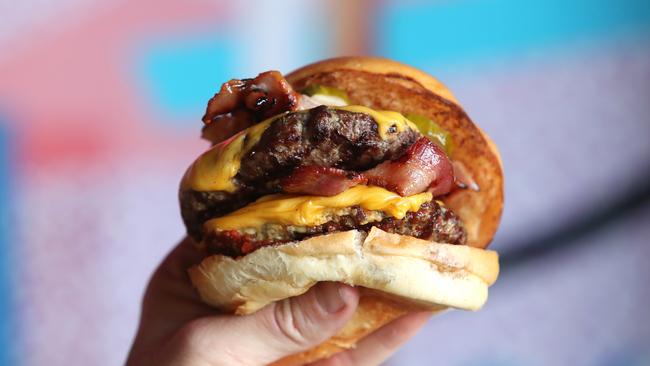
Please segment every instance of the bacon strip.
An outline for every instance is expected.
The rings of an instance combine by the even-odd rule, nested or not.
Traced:
[[[328,196],[336,195],[357,184],[370,184],[382,187],[404,196],[408,196],[426,191],[431,192],[434,197],[446,194],[451,191],[454,181],[454,172],[452,164],[440,147],[424,136],[415,142],[404,154],[395,160],[383,162],[374,168],[362,173],[351,172],[336,168],[316,166],[302,166],[295,169],[290,176],[284,179],[281,184],[284,192]]]
[[[404,196],[408,196],[428,190],[434,197],[448,193],[451,189],[454,181],[454,174],[452,164],[440,147],[425,137],[421,137],[400,157],[391,161],[386,161],[363,173],[368,180],[369,184],[380,186]]]
[[[206,125],[212,123],[219,116],[241,109],[245,109],[251,112],[257,120],[267,118],[283,112],[296,110],[299,104],[300,94],[294,91],[291,86],[278,71],[269,71],[259,74],[255,79],[233,79],[221,85],[221,90],[210,99],[203,120]]]
[[[295,193],[324,196],[332,196],[342,192],[353,186],[360,184],[364,184],[368,181],[364,176],[358,173],[330,167],[314,166],[302,166],[295,169],[290,176],[284,179],[281,184],[283,191],[290,193]]]
[[[250,112],[244,109],[240,109],[233,112],[215,117],[212,123],[203,126],[201,137],[215,145],[225,140],[239,132],[257,123]]]

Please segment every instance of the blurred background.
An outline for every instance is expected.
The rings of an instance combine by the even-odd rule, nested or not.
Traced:
[[[501,227],[491,247],[502,254],[502,276],[491,290],[489,303],[478,313],[456,311],[434,318],[416,338],[390,360],[388,365],[650,365],[650,76],[650,2],[646,0],[532,0],[350,1],[64,0],[0,1],[0,365],[122,365],[138,322],[140,299],[149,276],[161,258],[184,235],[176,197],[177,184],[185,168],[208,144],[198,138],[206,102],[224,81],[232,77],[248,77],[270,68],[287,72],[306,63],[337,55],[370,54],[393,58],[433,73],[450,87],[470,115],[500,146],[506,174],[506,204]]]

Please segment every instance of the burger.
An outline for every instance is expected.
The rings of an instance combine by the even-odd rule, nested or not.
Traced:
[[[283,364],[301,364],[323,358],[355,345],[358,340],[408,311],[418,309],[437,311],[449,308],[477,310],[487,301],[488,287],[496,280],[499,269],[497,253],[485,249],[498,227],[503,205],[503,178],[499,152],[486,134],[472,122],[450,91],[436,79],[412,67],[381,58],[349,57],[325,60],[303,67],[285,76],[276,71],[265,72],[252,79],[231,79],[210,99],[204,118],[203,137],[213,145],[193,162],[182,179],[179,196],[182,216],[190,238],[206,254],[201,263],[189,269],[190,279],[203,300],[224,312],[242,315],[254,312],[272,302],[301,294],[320,281],[337,281],[360,287],[362,295],[358,309],[350,322],[336,335],[312,350],[284,359]]]

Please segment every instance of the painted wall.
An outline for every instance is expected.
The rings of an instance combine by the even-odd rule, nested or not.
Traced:
[[[650,301],[648,256],[650,205],[647,179],[650,174],[650,2],[638,0],[519,1],[495,0],[344,2],[283,0],[274,2],[181,0],[153,1],[28,0],[19,2],[0,0],[0,134],[0,292],[0,364],[49,365],[110,365],[123,363],[137,324],[140,298],[148,277],[160,259],[183,235],[176,199],[177,184],[188,163],[207,145],[199,139],[200,119],[208,98],[230,77],[247,77],[270,68],[287,72],[303,64],[356,49],[409,63],[440,77],[454,92],[472,118],[492,136],[501,150],[506,172],[506,206],[502,227],[492,246],[502,254],[503,272],[486,307],[479,313],[451,312],[433,319],[424,330],[388,363],[396,365],[643,365],[650,362],[650,319],[645,308]]]

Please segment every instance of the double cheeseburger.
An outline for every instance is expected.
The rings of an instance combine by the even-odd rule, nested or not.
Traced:
[[[309,65],[284,76],[276,71],[265,72],[252,79],[234,79],[227,82],[209,102],[204,119],[203,137],[213,144],[188,169],[181,182],[180,201],[183,220],[193,241],[205,251],[205,260],[188,271],[203,300],[225,312],[249,314],[274,301],[300,295],[320,281],[337,281],[360,287],[362,295],[357,312],[341,332],[313,350],[284,359],[282,364],[301,364],[323,358],[350,347],[371,332],[412,309],[442,310],[450,307],[477,311],[487,300],[488,288],[498,277],[498,254],[486,249],[499,224],[503,201],[503,178],[499,155],[493,143],[469,118],[449,90],[431,76],[403,64],[379,58],[354,57],[331,59]]]

